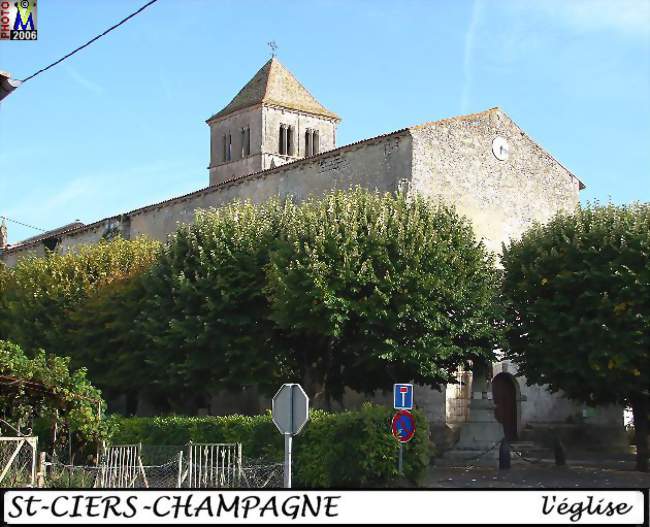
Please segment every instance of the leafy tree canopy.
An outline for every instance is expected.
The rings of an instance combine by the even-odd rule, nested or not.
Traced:
[[[71,371],[69,367],[69,359],[46,354],[41,350],[32,358],[27,357],[19,346],[6,341],[0,341],[0,409],[4,420],[17,430],[32,425],[35,418],[42,418],[60,423],[62,428],[74,433],[83,442],[94,443],[106,437],[106,424],[101,419],[101,408],[104,404],[100,392],[89,382],[83,369]]]
[[[301,202],[271,200],[263,204],[237,203],[199,213],[194,224],[181,226],[163,249],[151,242],[118,240],[80,249],[77,253],[21,260],[15,268],[1,274],[0,333],[31,351],[41,347],[73,357],[73,365],[87,365],[93,380],[110,395],[151,396],[154,403],[182,413],[206,405],[208,396],[220,390],[255,388],[267,396],[284,380],[302,381],[312,393],[340,399],[345,387],[368,392],[406,378],[435,386],[450,380],[457,368],[476,358],[489,359],[500,338],[499,276],[493,258],[475,238],[469,222],[449,208],[416,197],[385,195],[358,189]]]
[[[110,242],[102,241],[96,245],[79,247],[78,251],[62,255],[50,252],[44,257],[27,257],[19,260],[14,268],[0,270],[0,337],[15,342],[28,352],[41,348],[58,355],[70,355],[70,333],[76,329],[70,316],[72,311],[80,308],[89,297],[108,284],[124,281],[150,265],[154,258],[159,244],[145,239],[128,241],[118,238]]]
[[[181,226],[161,253],[159,259],[143,280],[145,295],[141,313],[136,322],[145,335],[150,353],[147,361],[152,370],[160,392],[185,400],[203,396],[208,390],[237,389],[253,385],[268,393],[276,388],[286,364],[281,354],[273,356],[269,343],[272,338],[279,338],[268,316],[268,305],[263,293],[265,282],[265,271],[272,248],[282,237],[283,225],[294,206],[272,200],[261,205],[236,202],[220,208],[198,213],[194,224]]]
[[[534,226],[519,240],[504,248],[503,263],[505,270],[504,292],[507,299],[509,354],[530,383],[549,384],[551,390],[563,390],[568,396],[590,404],[613,403],[645,405],[646,411],[635,410],[635,422],[639,423],[643,412],[647,423],[647,403],[650,384],[650,204],[636,204],[628,206],[589,205],[570,215],[559,215],[547,224]]]
[[[311,377],[324,385],[326,395],[340,397],[345,386],[367,392],[386,387],[399,380],[410,379],[435,386],[450,381],[454,372],[471,359],[490,359],[500,337],[499,276],[494,266],[494,259],[475,238],[470,223],[449,207],[434,204],[418,196],[380,194],[358,189],[351,192],[333,192],[320,199],[311,199],[298,206],[286,226],[283,243],[277,245],[271,254],[266,291],[272,320],[285,332],[284,346],[290,343],[294,363],[302,378]]]

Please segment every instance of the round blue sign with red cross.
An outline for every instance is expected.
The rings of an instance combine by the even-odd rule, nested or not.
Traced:
[[[415,420],[412,414],[409,411],[401,410],[396,412],[393,418],[391,427],[393,436],[400,442],[405,443],[411,440],[415,434],[416,429]]]

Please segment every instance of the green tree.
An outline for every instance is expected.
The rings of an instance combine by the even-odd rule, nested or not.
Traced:
[[[2,293],[0,304],[0,335],[18,344],[28,353],[41,348],[57,355],[73,356],[76,361],[75,349],[71,349],[70,335],[76,330],[71,312],[82,309],[86,300],[98,290],[114,281],[119,281],[139,273],[150,265],[154,258],[159,244],[145,239],[129,241],[118,238],[110,242],[103,241],[95,245],[80,247],[77,252],[65,254],[48,253],[45,257],[27,257],[19,260],[15,267],[0,272],[0,286]]]
[[[282,354],[272,355],[269,339],[279,338],[268,316],[268,304],[264,295],[265,271],[272,245],[280,238],[285,216],[291,215],[292,205],[273,200],[261,205],[237,202],[218,209],[199,212],[193,224],[181,226],[161,253],[158,261],[144,278],[145,300],[137,323],[148,338],[148,361],[162,393],[168,393],[172,407],[179,401],[190,401],[190,407],[203,406],[209,393],[221,389],[241,390],[254,386],[267,394],[277,388],[284,365]]]
[[[135,322],[141,311],[141,307],[145,299],[141,272],[116,279],[90,292],[86,300],[67,312],[71,329],[66,335],[70,351],[74,355],[73,366],[87,368],[89,376],[97,386],[101,387],[107,398],[112,401],[121,396],[126,397],[126,413],[131,414],[136,412],[138,396],[153,396],[156,392],[154,381],[147,365],[148,349],[146,336]]]
[[[499,276],[494,266],[494,259],[475,238],[470,224],[452,209],[415,196],[380,194],[358,189],[351,192],[333,192],[321,199],[312,199],[300,205],[291,221],[286,223],[283,243],[277,244],[270,261],[266,291],[270,304],[270,316],[283,332],[282,347],[291,354],[299,378],[308,386],[322,385],[325,400],[340,399],[346,386],[364,392],[385,388],[394,382],[407,379],[434,386],[451,381],[454,373],[471,359],[489,360],[500,338]]]
[[[629,206],[589,205],[570,215],[558,215],[546,225],[535,225],[519,240],[504,248],[503,263],[505,270],[504,292],[507,299],[509,354],[530,383],[547,384],[552,391],[562,390],[570,397],[588,404],[614,403],[631,405],[634,414],[637,448],[637,469],[648,470],[648,409],[650,376],[650,204],[635,204]]]

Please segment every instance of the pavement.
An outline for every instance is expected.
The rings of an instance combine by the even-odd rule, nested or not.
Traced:
[[[514,463],[509,470],[498,470],[496,463],[489,465],[477,465],[448,462],[438,462],[430,467],[427,474],[418,486],[422,488],[650,488],[650,473],[642,473],[634,470],[634,462],[629,459],[597,460],[589,459],[569,461],[566,467],[558,467],[550,460],[541,459],[530,462],[520,460]]]

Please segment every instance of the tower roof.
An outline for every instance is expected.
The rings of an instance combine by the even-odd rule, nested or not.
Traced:
[[[302,85],[285,66],[280,63],[277,58],[272,57],[239,92],[226,107],[208,119],[208,121],[227,115],[236,111],[262,103],[280,106],[330,118],[340,120],[338,116],[321,105]]]

